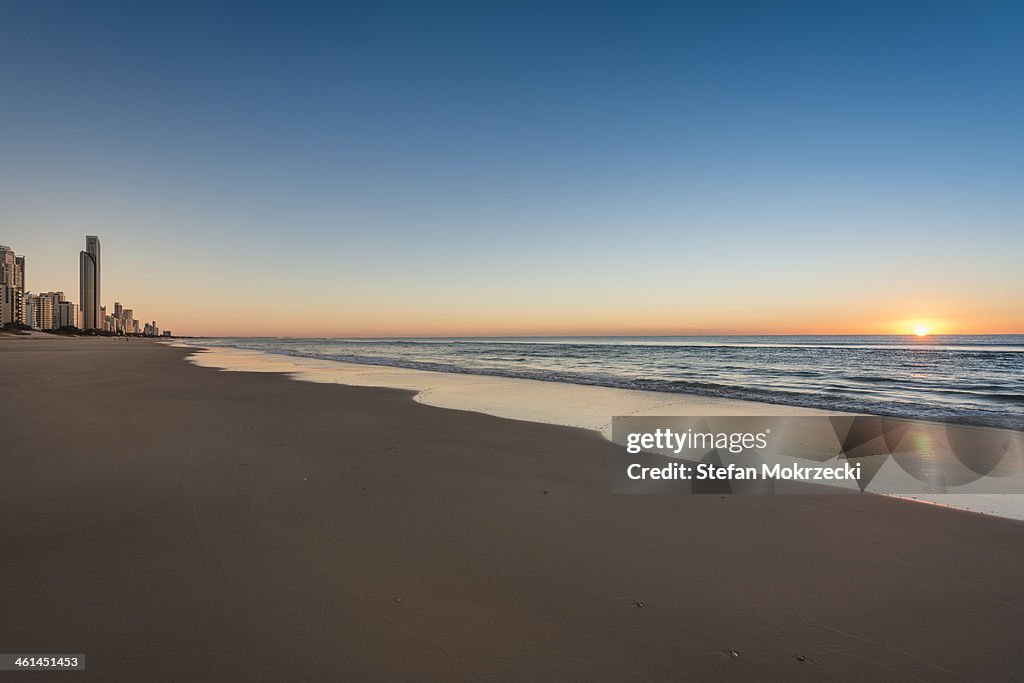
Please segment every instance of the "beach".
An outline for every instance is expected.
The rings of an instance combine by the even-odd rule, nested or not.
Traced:
[[[225,372],[185,361],[192,351],[140,340],[71,338],[2,338],[0,526],[0,650],[13,654],[82,653],[87,661],[79,680],[305,680],[462,679],[652,680],[1013,680],[1023,675],[1015,651],[1024,638],[1024,523],[873,495],[637,496],[611,495],[608,464],[617,447],[593,431],[426,405],[407,390],[296,381],[276,372]],[[35,673],[33,681],[71,675]]]

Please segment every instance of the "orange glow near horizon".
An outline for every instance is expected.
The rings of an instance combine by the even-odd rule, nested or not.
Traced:
[[[938,334],[985,334],[990,332],[966,332],[960,331],[959,326],[955,325],[952,326],[942,320],[934,319],[914,319],[901,322],[902,332],[904,334],[922,337]]]
[[[139,320],[156,320],[160,328],[181,336],[360,337],[641,336],[730,335],[917,335],[920,327],[928,334],[1024,334],[1024,289],[1002,269],[992,268],[957,279],[864,281],[856,283],[818,278],[811,287],[807,276],[797,268],[756,272],[732,269],[719,279],[684,269],[643,272],[606,270],[580,261],[566,262],[572,273],[488,261],[491,272],[483,273],[470,261],[463,272],[411,264],[363,267],[359,261],[342,270],[332,270],[321,263],[295,269],[286,288],[256,272],[170,256],[165,260],[189,265],[186,271],[157,276],[146,245],[123,247],[126,237],[104,240],[104,303],[109,309],[116,300],[133,309]],[[44,244],[22,250],[27,256],[58,254],[61,258],[33,258],[29,287],[37,291],[64,291],[77,300],[77,260],[62,258],[80,242],[77,237],[55,247]],[[813,259],[800,267],[816,268]]]
[[[926,336],[953,334],[1015,334],[1024,332],[1024,326],[1004,322],[998,325],[972,318],[888,320],[821,317],[816,323],[796,318],[773,320],[762,317],[738,316],[742,324],[735,323],[721,314],[697,320],[679,316],[675,320],[657,320],[658,316],[634,315],[609,322],[607,315],[595,315],[590,311],[577,311],[560,316],[536,311],[531,317],[514,310],[499,314],[492,311],[475,315],[461,311],[435,312],[405,310],[344,313],[313,322],[308,319],[254,321],[222,316],[188,316],[189,324],[166,324],[168,328],[181,335],[220,336],[354,337],[494,337],[517,336],[636,336],[739,335],[863,335],[880,334]]]
[[[493,291],[452,296],[446,300],[396,287],[390,291],[365,292],[361,297],[341,298],[320,309],[302,299],[276,309],[275,316],[260,315],[243,302],[207,300],[204,306],[182,311],[173,296],[156,292],[152,309],[162,327],[184,336],[397,337],[608,336],[763,335],[917,335],[921,328],[930,336],[956,334],[1024,334],[1024,315],[1015,315],[1015,304],[993,300],[973,305],[959,301],[882,301],[837,296],[827,297],[810,294],[779,301],[750,290],[719,295],[709,291],[701,297],[680,296],[663,290],[628,297],[603,291],[606,296],[551,296],[545,300]]]
[[[412,285],[404,279],[379,280],[356,287],[326,281],[309,283],[309,289],[326,292],[325,296],[281,298],[281,293],[254,284],[252,297],[232,298],[238,287],[225,282],[223,287],[211,286],[202,296],[184,297],[174,288],[139,290],[128,300],[148,318],[179,335],[222,336],[359,337],[778,335],[916,335],[921,327],[930,336],[956,334],[1024,334],[1024,303],[1009,290],[993,294],[934,291],[923,294],[837,288],[812,289],[780,286],[769,279],[755,287],[746,282],[726,281],[709,288],[626,278],[604,282],[542,282],[511,274],[499,281],[477,280],[477,287],[455,287],[445,280]],[[181,304],[202,299],[202,307]]]

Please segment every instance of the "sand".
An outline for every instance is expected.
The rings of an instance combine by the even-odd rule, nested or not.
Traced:
[[[0,652],[86,654],[85,673],[31,674],[31,680],[261,680],[465,679],[678,680],[1010,680],[1024,675],[1017,650],[1024,637],[1024,523],[875,496],[611,496],[607,463],[615,447],[597,433],[422,405],[408,391],[298,382],[277,374],[226,372],[185,363],[186,350],[137,340],[0,338]]]
[[[519,420],[578,427],[599,432],[608,439],[613,439],[612,416],[673,416],[853,416],[848,413],[693,394],[657,392],[557,382],[368,365],[207,345],[201,338],[165,342],[194,349],[188,360],[198,365],[234,371],[283,373],[300,381],[413,390],[414,400],[428,405],[470,411]],[[891,457],[871,479],[867,491],[1024,521],[1024,433],[1001,429],[916,421],[900,446],[907,451],[931,450],[931,454],[919,453],[918,458],[952,457],[947,429],[958,433],[961,443],[991,443],[979,453],[992,452],[1002,441],[1010,445],[996,475],[972,479],[972,473],[951,462],[944,472],[944,479],[911,476]],[[785,456],[777,459],[782,465],[810,466],[820,463]],[[831,429],[826,427],[826,448],[834,438]],[[975,463],[976,472],[985,471],[986,463]],[[844,488],[859,490],[854,482],[845,482]],[[934,476],[937,468],[927,467]]]
[[[203,339],[171,342],[194,349],[189,361],[202,366],[244,372],[277,372],[302,381],[414,390],[414,400],[432,406],[486,413],[495,416],[600,431],[607,439],[612,437],[612,417],[626,415],[833,415],[837,412],[692,394],[658,392],[507,377],[431,371],[396,367],[367,365],[233,348],[203,346]]]

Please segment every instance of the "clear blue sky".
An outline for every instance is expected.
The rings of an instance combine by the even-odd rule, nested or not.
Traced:
[[[204,4],[8,2],[0,17],[0,241],[27,255],[32,290],[65,289],[77,299],[77,254],[88,231],[103,239],[106,305],[116,298],[181,333],[435,334],[756,331],[891,331],[915,319],[952,331],[1024,331],[1024,134],[1024,4],[975,2],[527,3]]]

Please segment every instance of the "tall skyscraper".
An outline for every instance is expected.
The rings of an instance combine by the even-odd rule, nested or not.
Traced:
[[[25,289],[25,279],[26,275],[25,270],[25,256],[16,256],[15,259],[18,279],[17,286],[24,295]]]
[[[0,245],[0,323],[4,324],[13,323],[25,324],[26,317],[25,276],[24,278],[25,260],[23,256],[17,256],[11,248],[5,245]]]
[[[18,262],[19,258],[9,246],[4,245],[0,245],[0,280],[4,284],[17,288],[19,284]]]
[[[98,236],[86,236],[86,249],[80,253],[80,306],[83,329],[103,329],[104,321],[100,310],[101,302],[101,281],[100,242]]]

